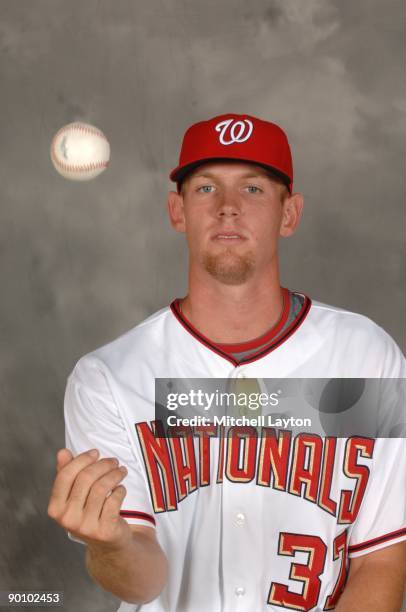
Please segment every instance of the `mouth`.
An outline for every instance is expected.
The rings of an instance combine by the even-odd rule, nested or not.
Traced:
[[[212,236],[212,240],[214,240],[218,242],[225,242],[229,243],[234,242],[239,242],[245,240],[244,236],[236,232],[227,232],[223,231],[217,233]]]

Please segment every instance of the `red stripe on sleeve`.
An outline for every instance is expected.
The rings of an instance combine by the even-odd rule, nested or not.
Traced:
[[[402,536],[406,536],[406,528],[398,530],[367,541],[363,542],[359,544],[351,545],[348,547],[349,552],[357,552],[377,545]]]
[[[150,515],[146,513],[137,511],[127,510],[121,510],[120,512],[120,516],[124,518],[132,518],[145,520],[155,525],[156,523],[155,519]]]

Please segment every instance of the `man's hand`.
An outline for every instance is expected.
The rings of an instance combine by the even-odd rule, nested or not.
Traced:
[[[62,527],[87,544],[86,565],[89,574],[107,591],[128,602],[141,604],[150,602],[158,596],[164,587],[168,576],[168,565],[166,557],[157,540],[155,530],[151,527],[130,525],[120,517],[120,508],[126,493],[125,487],[119,484],[128,471],[119,467],[117,459],[111,458],[97,460],[98,452],[87,451],[74,458],[69,450],[65,448],[57,452],[57,473],[53,486],[48,507],[48,515]]]
[[[106,548],[119,549],[126,545],[132,537],[132,532],[128,523],[119,516],[120,508],[126,493],[125,487],[119,484],[128,472],[124,466],[119,467],[119,462],[114,458],[97,459],[99,452],[95,449],[83,453],[74,458],[70,450],[63,448],[57,452],[57,473],[53,486],[48,508],[48,515],[62,527],[89,545],[101,545]]]

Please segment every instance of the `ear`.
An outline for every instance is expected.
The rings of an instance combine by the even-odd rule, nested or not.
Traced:
[[[280,230],[280,236],[287,237],[294,233],[299,225],[304,204],[304,199],[302,194],[298,193],[295,193],[290,196],[286,197],[283,203],[282,216]]]
[[[168,213],[171,225],[176,231],[181,232],[185,232],[185,220],[183,199],[182,195],[174,191],[170,191],[168,194],[167,205]]]

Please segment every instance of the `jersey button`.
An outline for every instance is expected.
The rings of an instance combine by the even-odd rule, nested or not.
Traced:
[[[245,595],[245,588],[240,586],[235,588],[235,594],[237,597],[241,597]]]
[[[246,518],[244,513],[240,512],[237,512],[235,516],[235,522],[237,526],[242,526],[245,522]]]

